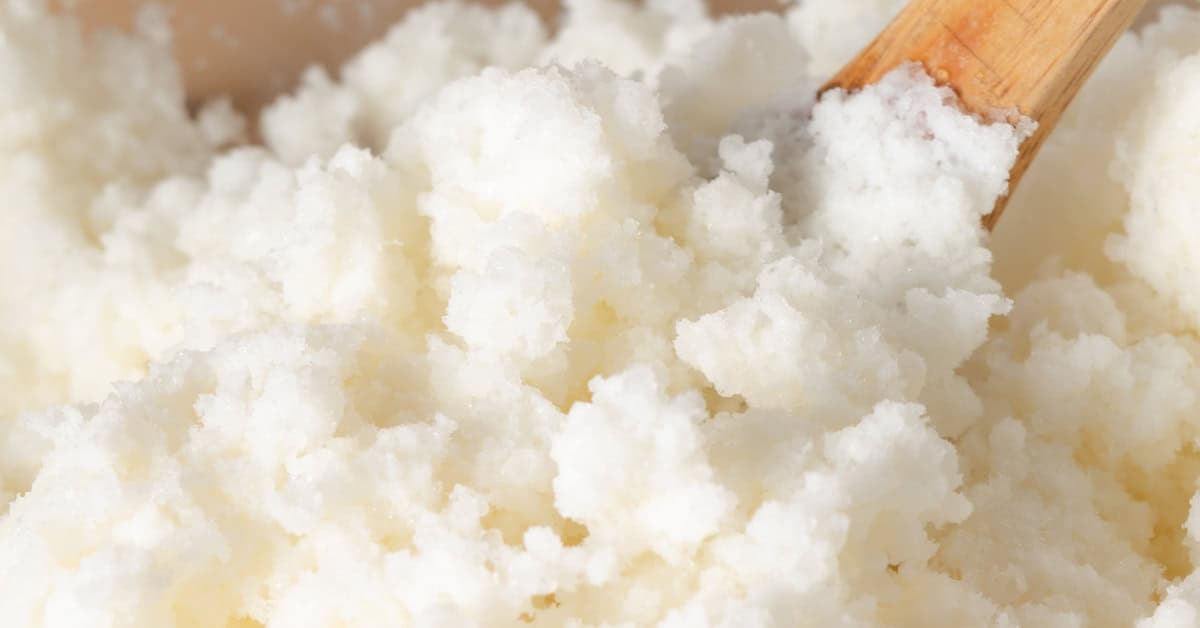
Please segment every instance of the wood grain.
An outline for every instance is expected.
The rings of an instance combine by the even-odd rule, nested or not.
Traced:
[[[856,57],[825,86],[854,90],[873,83],[903,62],[919,61],[937,82],[953,87],[967,110],[990,118],[1014,110],[1038,122],[1037,131],[1023,144],[1010,176],[1011,193],[1063,112],[1092,71],[1141,10],[1145,0],[914,0]],[[984,222],[989,229],[996,223],[1007,200],[1003,196]]]

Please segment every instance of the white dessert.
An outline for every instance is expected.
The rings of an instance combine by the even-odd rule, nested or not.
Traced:
[[[177,69],[161,36],[81,35],[78,25],[30,0],[0,2],[0,626],[1141,626],[1195,626],[1200,619],[1199,526],[1200,369],[1200,10],[1176,7],[1119,43],[1053,134],[993,235],[981,229],[1026,130],[971,118],[916,68],[903,68],[862,93],[812,99],[819,82],[884,23],[898,1],[810,0],[778,16],[710,19],[696,1],[664,0],[640,9],[606,0],[576,0],[555,36],[525,7],[423,6],[336,74],[316,70],[261,117],[265,147],[227,148],[241,122],[220,102],[189,118]]]

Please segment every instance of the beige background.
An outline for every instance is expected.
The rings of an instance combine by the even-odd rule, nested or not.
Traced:
[[[217,95],[230,94],[239,110],[252,111],[281,92],[290,89],[302,69],[313,62],[335,67],[366,43],[380,35],[418,0],[156,0],[57,0],[70,7],[90,28],[103,27],[130,28],[139,7],[152,3],[165,7],[170,15],[176,49],[193,99],[199,101]],[[717,13],[779,10],[779,0],[708,0]],[[558,0],[526,0],[551,24]],[[1160,5],[1166,0],[1150,0],[1149,5]],[[481,0],[493,5],[499,0]],[[837,2],[842,0],[814,0]]]
[[[230,94],[239,110],[249,111],[270,100],[275,95],[290,88],[302,69],[314,62],[334,67],[362,46],[379,36],[418,0],[160,0],[155,3],[168,8],[178,54],[190,92],[197,101],[215,95]],[[152,0],[76,0],[68,5],[88,26],[130,29],[138,9]],[[712,5],[721,12],[779,9],[777,0],[715,0]],[[551,24],[558,0],[526,0]],[[487,4],[497,4],[498,0],[483,0]]]

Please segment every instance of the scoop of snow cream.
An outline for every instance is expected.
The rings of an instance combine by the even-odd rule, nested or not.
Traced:
[[[1025,130],[962,114],[951,91],[909,66],[857,94],[816,88],[898,10],[901,0],[804,0],[777,14],[712,18],[698,0],[571,0],[553,32],[525,5],[424,4],[338,70],[316,69],[252,121],[219,102],[190,111],[168,38],[85,31],[35,0],[0,0],[0,625],[6,628],[459,627],[1192,627],[1200,622],[1200,135],[1200,7],[1169,6],[1120,42],[1072,106],[991,235],[980,224],[1002,193]],[[248,125],[259,130],[258,144],[235,140]]]

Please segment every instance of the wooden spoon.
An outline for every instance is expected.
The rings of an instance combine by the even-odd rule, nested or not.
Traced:
[[[1051,130],[1086,79],[1145,4],[1145,0],[912,0],[890,24],[822,89],[841,87],[852,91],[875,82],[903,62],[919,61],[937,82],[954,88],[966,110],[990,118],[1012,114],[1013,110],[1038,122],[1036,132],[1023,143],[1008,180],[1010,195]],[[983,223],[991,230],[1010,196],[1002,196]]]

